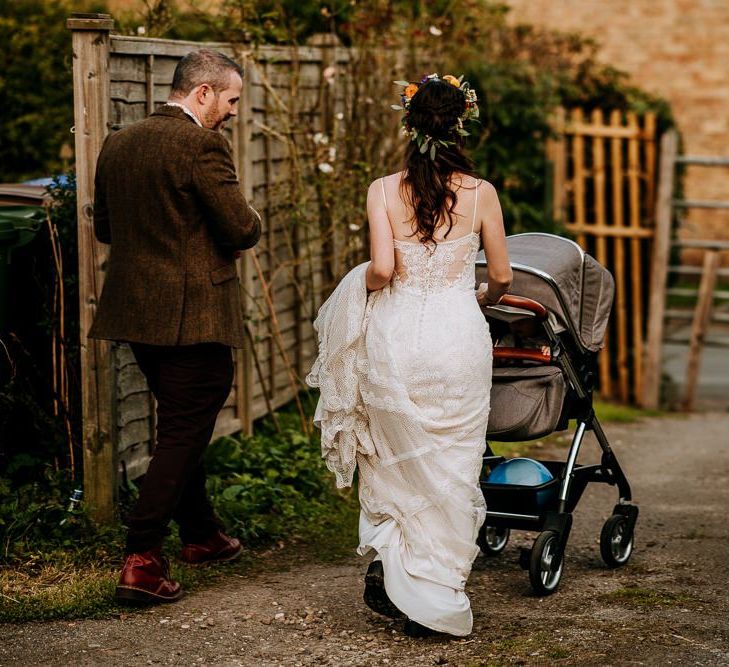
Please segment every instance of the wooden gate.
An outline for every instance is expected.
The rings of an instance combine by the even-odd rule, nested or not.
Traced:
[[[656,118],[651,112],[641,117],[631,112],[624,114],[616,109],[607,115],[597,109],[587,115],[580,109],[559,112],[554,123],[555,136],[548,144],[548,157],[554,167],[553,191],[554,214],[581,247],[609,269],[615,278],[616,294],[605,346],[599,355],[600,391],[602,396],[626,402],[639,400],[643,378],[643,359],[648,292],[647,279],[654,228],[654,208],[656,184]]]
[[[729,158],[678,155],[678,137],[673,130],[662,136],[659,184],[656,218],[656,233],[652,265],[650,317],[648,324],[648,347],[642,401],[643,406],[654,408],[661,404],[661,383],[663,372],[663,352],[665,343],[688,344],[688,351],[684,391],[679,406],[688,412],[694,408],[699,380],[702,355],[705,347],[729,348],[729,336],[710,336],[711,328],[726,332],[729,327],[729,290],[717,288],[719,281],[729,279],[729,268],[722,268],[722,261],[729,253],[729,239],[672,239],[674,217],[677,210],[700,209],[718,211],[729,211],[729,201],[676,199],[674,183],[676,170],[679,165],[707,168],[729,168]],[[680,252],[689,251],[703,254],[702,264],[670,264],[670,250],[672,246]]]

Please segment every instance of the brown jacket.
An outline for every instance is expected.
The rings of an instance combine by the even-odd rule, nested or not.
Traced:
[[[234,252],[254,246],[260,237],[260,219],[242,195],[227,141],[220,133],[199,127],[181,108],[164,105],[146,119],[108,136],[98,159],[94,211],[95,235],[100,242],[112,244],[104,285],[89,337],[161,345],[187,345],[204,342],[216,342],[242,348],[245,334]]]

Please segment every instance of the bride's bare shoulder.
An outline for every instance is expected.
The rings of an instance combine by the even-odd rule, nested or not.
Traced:
[[[494,186],[488,181],[478,176],[473,176],[469,174],[457,174],[460,178],[460,186],[466,189],[473,189],[477,187],[480,193],[487,192],[495,192]]]
[[[378,187],[382,180],[386,186],[390,186],[392,184],[399,184],[404,176],[405,171],[400,171],[395,173],[381,176],[377,178],[370,184],[370,188],[376,185],[378,185]]]

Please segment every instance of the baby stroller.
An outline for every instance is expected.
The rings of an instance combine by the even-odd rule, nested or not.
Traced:
[[[611,274],[571,240],[549,234],[527,233],[507,237],[508,249],[514,276],[510,292],[496,305],[483,307],[495,340],[493,380],[487,438],[499,442],[534,440],[568,427],[570,419],[576,419],[576,428],[566,461],[540,461],[552,478],[536,486],[489,482],[489,474],[506,459],[496,456],[487,442],[481,485],[487,505],[486,518],[477,542],[485,556],[499,555],[507,544],[511,529],[540,532],[530,549],[521,549],[520,565],[529,572],[531,586],[539,596],[554,593],[562,576],[565,549],[572,524],[572,514],[588,483],[597,482],[617,486],[619,499],[600,534],[601,557],[609,567],[623,566],[631,556],[638,507],[631,503],[631,488],[591,407],[595,384],[597,351],[602,347],[614,293],[614,283]],[[602,451],[600,465],[580,465],[576,462],[585,431],[593,430]],[[476,264],[477,283],[486,282],[487,259],[481,253]]]

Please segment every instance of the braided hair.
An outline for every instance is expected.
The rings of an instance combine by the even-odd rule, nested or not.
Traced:
[[[448,225],[443,237],[447,237],[454,225],[453,214],[457,201],[457,196],[450,184],[451,175],[455,172],[477,177],[473,164],[463,152],[463,138],[457,131],[458,120],[467,108],[464,93],[452,85],[439,79],[432,79],[423,84],[410,100],[408,123],[421,134],[428,135],[435,140],[443,140],[448,145],[440,145],[434,157],[422,152],[417,144],[411,141],[406,148],[405,163],[406,175],[401,184],[402,197],[412,206],[413,217],[410,221],[414,228],[413,234],[423,243],[433,242],[436,229]]]

